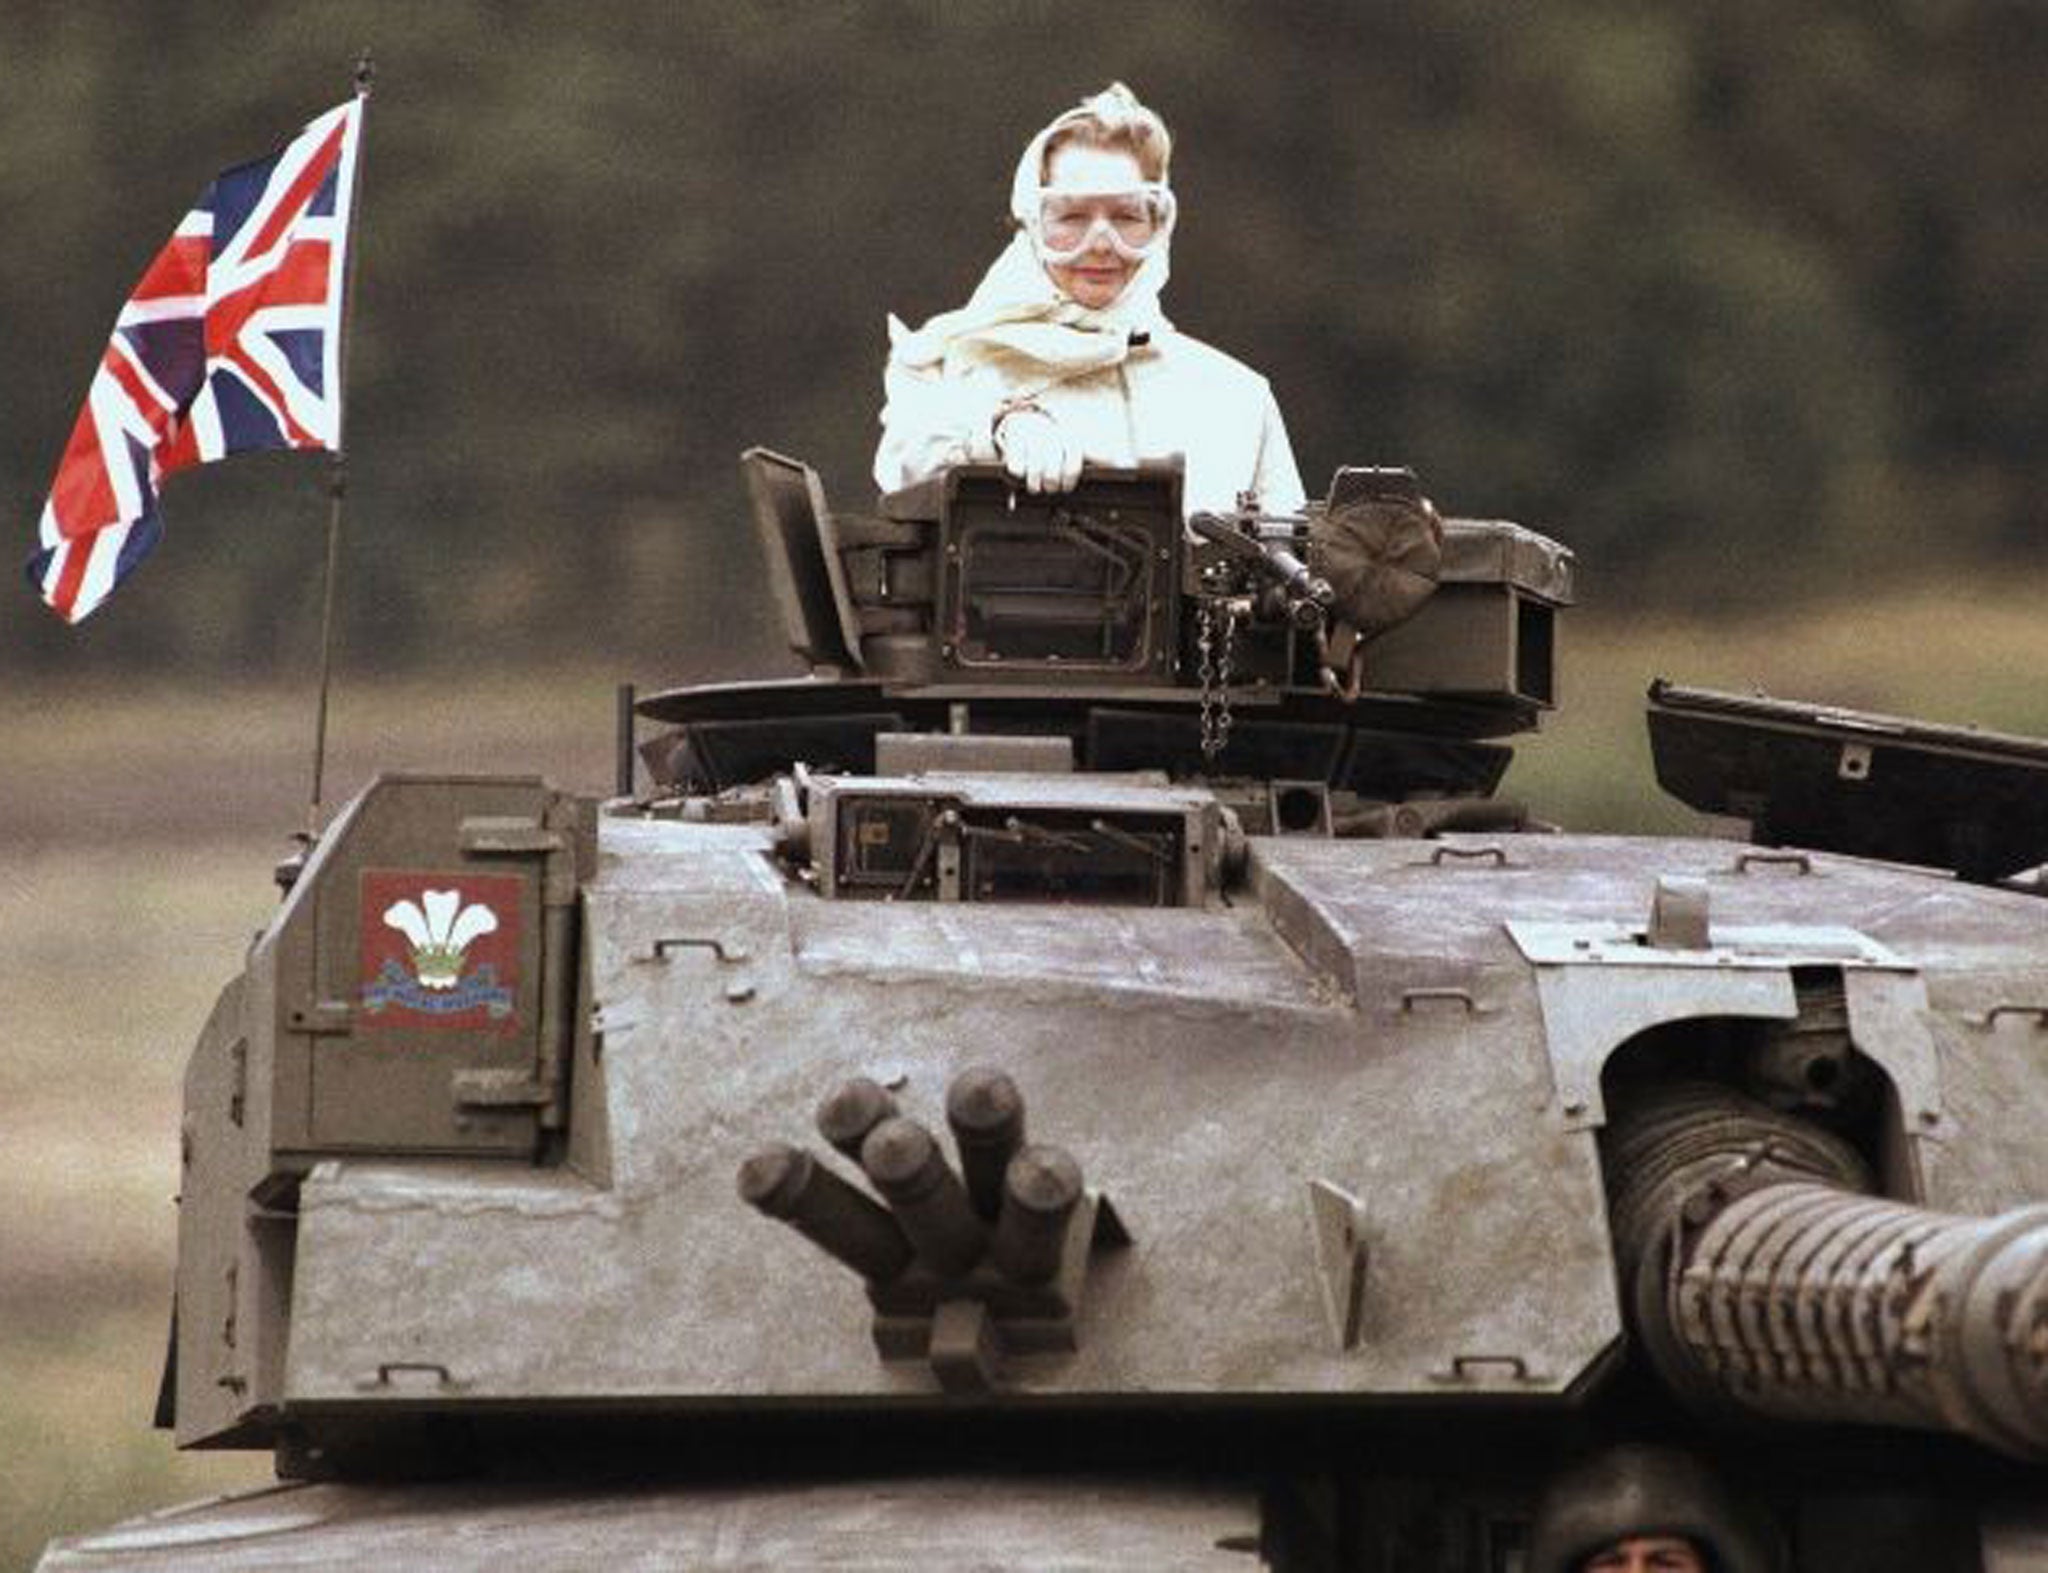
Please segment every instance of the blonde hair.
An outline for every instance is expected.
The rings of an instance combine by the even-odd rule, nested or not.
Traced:
[[[1126,150],[1136,158],[1146,181],[1166,182],[1172,146],[1171,133],[1158,113],[1142,103],[1127,85],[1118,80],[1059,117],[1047,131],[1037,173],[1040,182],[1048,178],[1053,155],[1063,146],[1078,145]]]

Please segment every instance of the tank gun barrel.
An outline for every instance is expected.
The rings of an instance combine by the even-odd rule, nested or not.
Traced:
[[[1867,1171],[1846,1143],[1786,1115],[1720,1089],[1689,1089],[1617,1119],[1608,1136],[1611,1216],[1633,1328],[1663,1379],[1694,1408],[1790,1421],[1889,1425],[1953,1432],[2010,1455],[2048,1456],[2048,1207],[2026,1207],[1988,1218],[1949,1214],[1869,1195]]]

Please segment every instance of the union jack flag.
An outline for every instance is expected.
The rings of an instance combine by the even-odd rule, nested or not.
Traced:
[[[275,448],[340,450],[342,410],[340,355],[346,252],[363,102],[360,96],[318,117],[272,157],[234,167],[219,175],[146,272],[120,314],[56,472],[28,574],[46,602],[69,623],[84,619],[137,565],[163,535],[157,492],[168,475],[239,452]]]

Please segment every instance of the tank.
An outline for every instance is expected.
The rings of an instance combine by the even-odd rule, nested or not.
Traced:
[[[1180,1568],[1565,1573],[1629,1536],[1679,1537],[1719,1570],[2048,1570],[2048,917],[2033,870],[2048,859],[2048,744],[1659,682],[1648,699],[1659,778],[1724,833],[1682,840],[1565,833],[1498,791],[1516,737],[1559,702],[1559,625],[1574,599],[1572,554],[1519,524],[1441,516],[1408,470],[1347,468],[1301,516],[1182,516],[1177,466],[1086,472],[1072,495],[1021,494],[996,470],[964,466],[858,513],[833,510],[806,465],[757,449],[742,461],[765,587],[808,676],[620,695],[616,795],[600,803],[525,777],[380,776],[280,876],[285,896],[201,1032],[186,1075],[175,1314],[158,1418],[184,1447],[270,1449],[281,1483],[53,1544],[44,1569],[585,1566]]]

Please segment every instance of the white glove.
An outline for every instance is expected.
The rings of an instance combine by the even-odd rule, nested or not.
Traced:
[[[1014,407],[1002,416],[994,431],[995,446],[1006,470],[1034,493],[1071,491],[1077,483],[1083,459],[1077,447],[1070,445],[1057,420],[1042,408],[1031,405]]]

